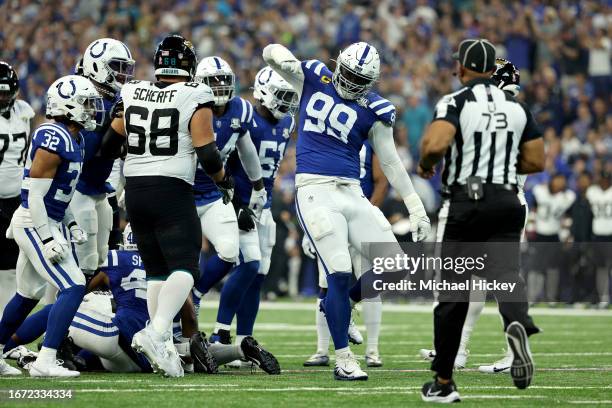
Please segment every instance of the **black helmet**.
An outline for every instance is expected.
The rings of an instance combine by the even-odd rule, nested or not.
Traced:
[[[492,78],[500,89],[507,91],[516,96],[520,88],[520,72],[513,63],[508,60],[501,58],[496,58],[496,68],[492,76]]]
[[[173,34],[166,37],[158,44],[154,58],[155,76],[183,76],[192,79],[195,73],[197,62],[197,58],[192,43],[181,36],[176,34]]]
[[[0,114],[3,114],[11,109],[15,101],[19,87],[19,83],[17,75],[14,69],[8,64],[6,62],[0,61]]]

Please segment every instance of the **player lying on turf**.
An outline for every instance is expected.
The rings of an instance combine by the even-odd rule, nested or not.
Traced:
[[[365,139],[369,139],[379,159],[385,176],[403,199],[410,213],[411,229],[415,239],[422,240],[429,234],[430,223],[423,206],[396,151],[393,136],[395,109],[391,103],[371,90],[380,73],[380,61],[376,49],[369,44],[362,42],[350,45],[340,53],[333,73],[319,60],[300,61],[286,48],[278,43],[269,45],[263,49],[263,60],[295,88],[300,98],[297,150],[296,191],[296,209],[301,226],[311,241],[327,275],[328,293],[322,303],[336,351],[336,363],[334,377],[339,380],[367,380],[367,376],[350,350],[348,342],[348,332],[351,310],[349,294],[352,269],[349,244],[363,252],[362,243],[373,242],[387,243],[391,252],[398,253],[400,249],[389,223],[381,212],[364,197],[359,183],[360,167],[359,153]],[[359,284],[355,289],[355,298],[359,300],[362,290]],[[370,260],[375,254],[363,253]]]
[[[134,334],[143,329],[149,319],[146,301],[147,282],[141,260],[128,223],[124,233],[123,249],[117,251],[113,250],[108,253],[107,260],[89,284],[90,291],[99,287],[109,287],[113,297],[103,294],[91,293],[86,296],[70,325],[69,335],[76,346],[83,350],[78,354],[85,359],[88,369],[100,368],[113,372],[151,372],[152,368],[144,355],[134,352],[130,346]],[[216,373],[217,364],[223,364],[238,359],[249,360],[270,374],[278,374],[280,370],[276,359],[266,351],[251,337],[246,338],[237,346],[216,344],[209,346],[204,337],[200,334],[185,345],[180,346],[181,355],[195,360],[199,372]],[[13,346],[31,342],[43,334],[50,309],[49,305],[28,318],[17,331],[18,335],[13,337]],[[111,298],[115,304],[114,314]]]

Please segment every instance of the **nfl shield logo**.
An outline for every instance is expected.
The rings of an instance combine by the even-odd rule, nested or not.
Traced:
[[[236,129],[240,128],[240,119],[238,118],[232,118],[231,121],[231,125],[230,123],[231,128]]]
[[[216,127],[220,128],[222,124],[223,123],[219,120],[217,120],[216,123]]]

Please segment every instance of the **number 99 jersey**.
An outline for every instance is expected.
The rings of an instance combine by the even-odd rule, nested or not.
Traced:
[[[360,178],[360,152],[363,142],[367,138],[374,123],[379,121],[389,126],[393,126],[395,119],[395,108],[389,101],[370,91],[365,96],[355,100],[344,99],[339,96],[332,83],[332,72],[321,62],[317,60],[301,61],[302,70],[304,74],[304,81],[300,99],[298,136],[296,157],[297,163],[297,174],[302,173],[358,179]]]
[[[193,185],[196,166],[196,158],[189,127],[192,116],[199,107],[213,105],[213,93],[207,85],[201,83],[187,82],[170,83],[143,81],[131,81],[122,87],[121,94],[124,105],[124,119],[128,145],[124,168],[125,177],[146,176],[161,176],[178,178]]]

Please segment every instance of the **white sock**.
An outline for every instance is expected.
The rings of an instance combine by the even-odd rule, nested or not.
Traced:
[[[317,353],[320,353],[326,355],[328,354],[330,339],[331,335],[328,326],[326,318],[324,313],[320,311],[320,307],[321,299],[318,297],[316,305],[316,319],[317,341]]]
[[[218,334],[219,330],[231,331],[231,325],[224,324],[217,322],[216,321],[215,326],[213,333],[216,334]]]
[[[235,345],[236,345],[240,346],[242,341],[248,335],[236,335],[235,341]]]
[[[39,352],[38,354],[37,361],[40,361],[44,363],[55,363],[57,355],[57,351],[56,349],[48,348],[43,346]]]
[[[362,313],[367,335],[367,341],[366,354],[373,353],[378,353],[378,347],[382,316],[382,302],[379,296],[378,298],[367,300],[362,303]]]
[[[596,284],[597,292],[599,296],[599,301],[603,303],[610,303],[609,286],[609,273],[608,268],[598,268],[596,272]]]
[[[465,353],[474,327],[485,305],[485,302],[474,302],[470,301],[465,321],[463,327],[462,331],[460,344],[458,352],[461,353],[461,352]]]
[[[16,292],[16,269],[10,269],[8,270],[0,270],[0,316],[2,316],[5,307],[8,302],[12,299]]]
[[[290,297],[297,297],[299,294],[299,279],[301,264],[301,258],[298,256],[293,256],[288,261],[288,292]]]
[[[194,284],[193,276],[189,272],[182,270],[178,270],[171,273],[167,280],[163,284],[159,293],[157,304],[157,309],[151,322],[154,330],[161,334],[171,330],[172,321],[182,307],[191,291]]]
[[[347,347],[340,349],[335,350],[335,353],[336,357],[337,357],[343,354],[349,352],[350,354],[350,347],[347,346]]]
[[[165,281],[152,280],[147,282],[147,305],[148,313],[151,320],[155,315],[157,308],[159,293]]]

